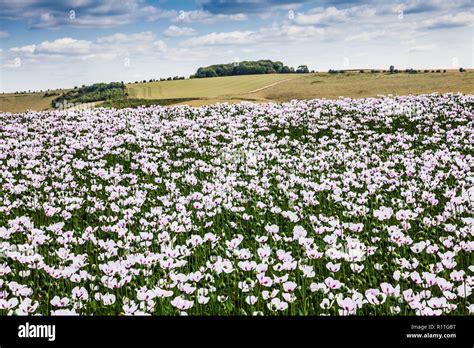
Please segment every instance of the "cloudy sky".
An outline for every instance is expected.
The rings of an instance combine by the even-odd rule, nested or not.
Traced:
[[[472,0],[434,0],[430,1],[408,0],[380,1],[320,0],[314,1],[276,0],[200,0],[178,1],[154,0],[0,0],[0,92],[69,87],[97,82],[128,81],[191,74],[199,67],[217,63],[259,59],[279,60],[290,66],[305,64],[311,69],[324,72],[329,69],[386,68],[392,64],[399,68],[472,68],[474,64],[474,8]]]

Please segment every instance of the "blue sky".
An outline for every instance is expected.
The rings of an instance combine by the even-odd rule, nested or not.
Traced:
[[[130,81],[179,75],[188,77],[199,67],[217,63],[259,59],[279,60],[290,66],[305,64],[318,72],[330,69],[385,68],[392,64],[399,68],[472,68],[474,52],[474,8],[472,0],[434,0],[430,1],[410,0],[379,1],[321,0],[317,1],[267,0],[191,0],[187,1],[109,0],[0,0],[0,92],[69,87],[97,82]]]

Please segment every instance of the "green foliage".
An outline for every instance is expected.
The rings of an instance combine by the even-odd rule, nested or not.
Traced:
[[[126,87],[123,82],[113,82],[109,83],[98,83],[88,86],[83,86],[80,88],[74,89],[64,93],[52,101],[52,106],[57,108],[57,105],[73,104],[80,103],[85,103],[104,100],[111,100],[120,99],[126,96]]]
[[[244,61],[239,63],[219,64],[206,67],[201,67],[197,70],[196,74],[191,76],[191,78],[200,78],[224,76],[259,74],[289,73],[293,73],[295,72],[294,68],[291,68],[278,61],[274,62],[270,60],[259,60],[257,61]],[[305,65],[300,65],[296,71],[298,73],[308,73],[310,69]]]
[[[56,91],[48,91],[44,93],[44,97],[56,96],[60,95],[60,92]]]
[[[309,70],[307,66],[305,65],[301,65],[297,68],[296,73],[309,73]]]

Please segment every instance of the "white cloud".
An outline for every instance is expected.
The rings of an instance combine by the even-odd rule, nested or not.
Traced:
[[[411,47],[407,50],[408,53],[412,53],[425,52],[432,51],[438,49],[438,46],[434,44],[428,44],[426,45],[419,45]]]
[[[346,37],[345,41],[368,41],[376,39],[383,37],[387,35],[387,32],[384,30],[377,30],[373,31],[363,31]]]
[[[152,47],[153,49],[161,52],[165,52],[167,50],[167,46],[165,42],[161,40],[156,40],[158,41],[154,41]]]
[[[346,17],[346,13],[334,7],[330,7],[325,9],[322,8],[317,10],[316,9],[306,14],[304,13],[297,13],[295,17],[295,23],[302,25],[308,25],[321,24],[329,22],[342,22]]]
[[[182,46],[188,46],[192,47],[201,46],[232,45],[252,45],[270,42],[274,43],[301,40],[318,40],[325,39],[328,33],[327,28],[320,28],[313,26],[281,25],[282,26],[274,25],[275,26],[263,27],[256,31],[243,31],[221,32],[215,32],[201,36],[186,40],[181,43]]]
[[[420,26],[421,29],[442,29],[455,27],[472,26],[474,23],[474,13],[463,12],[462,13],[450,14],[438,17],[428,19],[423,21]]]
[[[189,23],[196,22],[210,24],[219,21],[244,21],[248,19],[247,15],[241,13],[237,14],[213,14],[209,12],[200,10],[194,10],[190,11],[181,11],[171,20],[175,22],[180,22]]]
[[[166,44],[161,40],[157,40],[156,35],[150,31],[145,32],[129,34],[118,33],[108,36],[98,38],[94,46],[94,55],[90,58],[96,58],[113,59],[119,56],[127,56],[147,55],[149,54],[155,56],[163,54],[167,49]],[[108,55],[102,55],[105,51]]]
[[[5,31],[0,31],[0,39],[6,38],[10,36],[9,32]]]
[[[288,25],[284,25],[276,32],[269,32],[268,35],[274,38],[283,37],[281,38],[295,39],[310,38],[317,39],[322,37],[327,32],[326,29],[313,26],[302,26]]]
[[[184,41],[181,45],[188,46],[195,46],[218,45],[238,45],[254,43],[256,39],[255,32],[251,31],[234,31],[230,32],[225,32],[217,33],[215,32],[208,34],[195,38]]]
[[[130,34],[117,33],[109,36],[101,37],[97,38],[97,43],[107,43],[116,44],[126,43],[149,42],[155,40],[155,35],[150,31],[145,32]]]
[[[33,62],[58,62],[89,61],[93,60],[97,62],[104,61],[121,61],[128,57],[133,56],[135,60],[150,57],[157,59],[163,58],[168,52],[168,48],[165,42],[161,40],[157,40],[156,36],[151,32],[144,32],[129,34],[118,33],[111,35],[98,38],[94,41],[81,40],[70,38],[62,38],[52,41],[44,41],[38,44],[34,44],[18,47],[9,48],[7,59],[21,58],[22,65],[28,65]],[[5,64],[4,67],[9,68],[16,68],[12,60],[12,64]],[[173,53],[173,49],[169,52]]]
[[[26,45],[28,46],[16,47],[10,48],[11,53],[12,52],[19,53],[30,54],[34,53],[36,45]]]
[[[8,59],[6,59],[1,65],[0,63],[0,68],[17,69],[21,67],[21,62],[22,62],[21,58],[17,57],[14,58]]]
[[[305,13],[298,13],[295,15],[294,22],[300,25],[314,25],[327,26],[327,25],[345,22],[355,18],[363,18],[367,19],[374,16],[376,12],[375,8],[364,6],[357,6],[344,9],[337,9],[336,7],[318,8],[313,9]]]
[[[84,27],[103,28],[114,27],[142,20],[153,21],[164,18],[173,18],[178,13],[174,10],[165,10],[152,5],[148,5],[145,0],[121,0],[123,1],[109,0],[94,1],[88,0],[64,0],[60,2],[47,0],[30,0],[10,1],[0,0],[0,7],[2,11],[0,14],[0,18],[11,19],[26,19],[29,21],[31,28],[44,29],[44,28],[53,29],[67,26],[80,28]]]
[[[472,0],[452,0],[448,1],[444,0],[435,0],[425,1],[413,0],[409,0],[404,3],[397,4],[395,7],[396,11],[402,10],[406,14],[416,14],[434,12],[438,12],[445,11],[451,13],[455,12],[456,10],[460,11],[472,9]]]
[[[34,50],[35,54],[63,55],[80,55],[89,54],[91,51],[91,47],[92,43],[90,41],[71,39],[73,38],[64,38],[51,41],[45,41],[36,46]]]
[[[190,36],[196,34],[196,30],[192,28],[188,27],[179,27],[174,25],[170,25],[164,32],[164,35],[168,37],[173,37]]]

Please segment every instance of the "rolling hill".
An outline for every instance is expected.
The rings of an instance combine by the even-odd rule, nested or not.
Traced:
[[[234,76],[126,84],[129,101],[122,100],[107,102],[106,105],[123,107],[129,105],[140,105],[140,99],[145,99],[147,104],[160,104],[164,105],[183,104],[197,106],[222,102],[236,103],[245,100],[256,102],[282,102],[296,99],[336,98],[340,96],[355,98],[374,97],[381,95],[399,95],[433,93],[458,92],[466,94],[474,94],[474,70],[469,70],[462,73],[456,70],[449,70],[444,73],[421,73],[413,74],[401,73],[395,74],[352,71],[344,73],[274,74]],[[0,111],[9,112],[22,112],[28,109],[37,110],[46,110],[51,109],[51,102],[55,97],[45,97],[44,93],[14,94],[0,94]],[[95,104],[100,106],[101,102]]]

